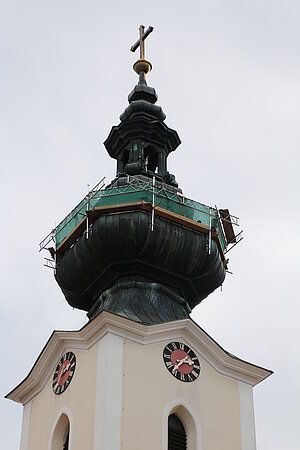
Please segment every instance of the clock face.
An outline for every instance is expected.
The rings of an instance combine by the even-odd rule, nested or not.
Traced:
[[[169,372],[176,378],[181,381],[188,382],[194,381],[198,377],[200,373],[200,364],[198,359],[196,355],[192,349],[186,345],[182,343],[178,342],[171,342],[164,348],[163,355],[164,362]]]
[[[55,394],[61,394],[66,390],[70,383],[75,372],[76,360],[75,354],[71,352],[67,352],[67,353],[63,355],[57,365],[53,376],[52,387]]]

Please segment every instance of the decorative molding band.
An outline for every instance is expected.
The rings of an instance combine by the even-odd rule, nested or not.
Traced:
[[[68,350],[88,350],[104,336],[109,333],[143,345],[149,345],[174,339],[181,338],[189,345],[195,349],[199,355],[203,358],[219,373],[254,386],[272,374],[273,372],[240,359],[227,352],[200,327],[191,318],[160,324],[147,326],[132,321],[111,313],[103,311],[78,331],[54,331],[47,342],[28,375],[18,386],[5,397],[19,403],[25,404],[38,394],[45,384],[50,373],[55,367],[56,362],[62,354]]]

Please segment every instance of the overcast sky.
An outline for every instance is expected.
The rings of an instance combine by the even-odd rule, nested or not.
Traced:
[[[127,96],[138,79],[131,67],[137,56],[128,49],[137,40],[139,24],[153,25],[154,31],[147,40],[146,55],[154,66],[147,83],[155,87],[169,127],[176,129],[183,143],[169,159],[169,170],[175,174],[186,196],[201,202],[227,208],[240,219],[245,239],[229,253],[232,275],[228,274],[223,286],[194,310],[191,317],[228,351],[246,360],[273,370],[274,374],[254,389],[258,450],[300,450],[299,303],[299,151],[300,137],[299,116],[300,94],[300,2],[295,0],[242,0],[138,1],[2,0],[0,11],[0,91],[1,273],[0,293],[1,309],[1,398],[17,385],[28,373],[53,329],[79,329],[86,321],[84,313],[72,310],[67,304],[54,279],[51,270],[42,266],[44,254],[38,253],[38,243],[79,201],[93,185],[105,175],[108,183],[115,175],[115,162],[109,158],[102,143],[126,106]],[[19,446],[22,406],[2,398],[0,402],[1,423],[0,448],[14,450]]]

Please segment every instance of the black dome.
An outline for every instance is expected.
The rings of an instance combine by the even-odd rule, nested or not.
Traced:
[[[94,224],[88,239],[83,236],[66,252],[58,264],[56,272],[56,279],[70,305],[77,308],[89,311],[103,293],[117,283],[132,281],[161,284],[185,301],[192,308],[223,283],[225,276],[225,269],[216,243],[213,239],[210,255],[207,250],[208,237],[204,234],[157,216],[155,218],[155,225],[153,233],[150,228],[150,214],[145,211],[130,211],[101,215]]]

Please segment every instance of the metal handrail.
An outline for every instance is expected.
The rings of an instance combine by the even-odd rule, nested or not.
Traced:
[[[153,186],[152,180],[148,182],[132,176],[127,176],[127,184],[122,186],[115,186],[108,189],[104,189],[104,183],[105,177],[100,180],[94,187],[61,222],[41,241],[39,245],[40,251],[45,248],[52,239],[55,243],[56,234],[61,232],[78,214],[86,216],[86,211],[85,207],[93,200],[104,197],[112,197],[121,194],[125,194],[129,192],[136,192],[146,191],[153,192],[155,189],[155,196],[166,199],[195,210],[200,213],[207,214],[211,218],[212,214],[218,221],[222,236],[224,234],[222,228],[220,218],[217,207],[213,208],[195,201],[186,197],[180,192],[175,192],[170,190],[164,186]],[[239,226],[238,217],[230,215],[224,220],[232,223],[234,225]],[[81,211],[85,209],[84,214]]]
[[[61,231],[75,218],[90,201],[91,199],[95,197],[96,193],[100,191],[104,186],[104,182],[105,178],[104,176],[87,195],[87,196],[76,205],[68,215],[67,218],[69,215],[69,220],[66,222],[64,224],[61,228],[59,228],[65,220],[64,218],[39,244],[39,251],[43,250],[46,246],[47,245],[53,240],[55,241],[55,238],[57,230]],[[82,202],[84,202],[80,208],[78,207],[80,206]],[[101,188],[99,189],[100,184]],[[89,194],[94,193],[91,195]]]

